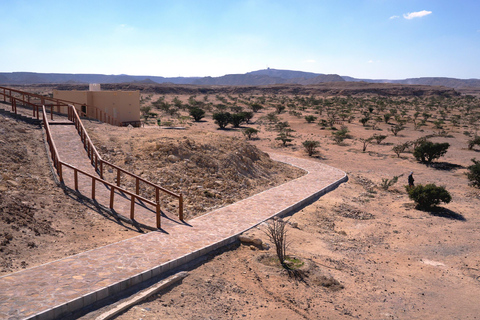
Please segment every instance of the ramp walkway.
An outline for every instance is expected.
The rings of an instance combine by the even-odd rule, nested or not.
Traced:
[[[313,160],[296,158],[283,155],[271,154],[273,160],[284,162],[303,169],[308,173],[299,178],[186,222],[172,218],[162,220],[162,230],[152,232],[39,266],[0,277],[0,319],[56,319],[110,296],[204,255],[211,251],[234,242],[241,233],[274,216],[288,214],[315,200],[347,180],[346,174],[342,171]],[[76,128],[69,124],[59,124],[49,127],[59,149],[60,157],[72,159],[72,164],[94,173],[95,171],[82,143],[76,147],[75,137],[70,128]],[[134,215],[140,219],[145,216],[145,224],[149,214],[155,218],[155,214],[147,210],[137,208]],[[78,191],[88,194],[88,178],[83,182],[77,177]],[[72,183],[73,175],[65,174],[64,179],[66,184]],[[95,200],[101,201],[99,192]],[[131,202],[127,200],[128,212]],[[63,144],[68,144],[68,148],[64,148]]]

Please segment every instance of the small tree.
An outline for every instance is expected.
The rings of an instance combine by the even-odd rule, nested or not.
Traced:
[[[395,125],[389,129],[394,135],[394,136],[398,136],[396,135],[401,131],[405,129],[405,127],[404,126],[400,124],[397,124]]]
[[[231,115],[230,119],[230,123],[236,128],[240,127],[240,126],[245,120],[243,113],[235,113]]]
[[[191,116],[194,120],[195,122],[199,122],[205,116],[205,112],[204,110],[197,107],[194,107],[189,110],[190,117]]]
[[[362,124],[363,127],[364,125],[364,128],[370,119],[370,117],[369,116],[365,116],[358,121],[361,122]]]
[[[422,184],[412,188],[405,186],[409,196],[409,198],[417,204],[417,208],[423,210],[428,210],[437,205],[441,202],[447,203],[448,204],[451,200],[451,196],[449,192],[442,186],[438,187],[434,184],[428,184],[424,186]]]
[[[287,222],[280,219],[274,219],[268,223],[265,231],[264,232],[275,247],[277,256],[281,264],[285,267],[286,250],[288,246],[287,239]]]
[[[468,150],[472,150],[475,145],[480,145],[480,136],[476,136],[472,139],[468,140]]]
[[[430,163],[434,160],[439,158],[444,155],[447,151],[450,145],[449,143],[434,143],[430,141],[426,141],[419,144],[414,150],[413,154],[417,161],[424,163]]]
[[[383,190],[388,191],[389,188],[398,182],[399,177],[403,176],[403,174],[399,175],[401,176],[395,176],[391,179],[386,178],[382,178],[382,182],[381,182],[380,186]]]
[[[148,120],[149,116],[150,116],[151,106],[144,106],[140,108],[141,113],[145,120]]]
[[[281,104],[277,104],[274,106],[277,114],[281,114],[286,109],[285,105]]]
[[[480,188],[480,161],[478,161],[474,158],[475,159],[471,159],[474,164],[468,167],[469,173],[468,171],[467,176],[470,181],[472,186]]]
[[[376,135],[376,134],[372,137],[376,140],[377,144],[382,144],[380,143],[388,137],[385,135]]]
[[[231,114],[227,112],[222,112],[220,113],[214,113],[212,117],[215,122],[220,128],[221,129],[223,129],[230,123],[231,119]]]
[[[244,120],[247,124],[250,124],[250,121],[253,117],[253,112],[241,112],[240,114],[243,116]]]
[[[308,115],[304,117],[306,118],[304,119],[308,122],[306,123],[312,123],[316,121],[317,119],[318,118],[312,115]]]
[[[372,141],[374,138],[375,137],[371,137],[369,138],[365,138],[367,139],[361,138],[359,139],[363,144],[362,152],[365,152],[367,147]]]
[[[393,150],[395,154],[396,153],[398,158],[399,158],[401,153],[403,153],[406,149],[407,147],[405,143],[401,144],[399,144],[395,145],[392,149],[392,152]]]
[[[275,139],[275,140],[279,140],[282,141],[284,147],[285,146],[290,142],[293,141],[293,140],[289,134],[285,132],[280,132]]]
[[[335,132],[332,132],[333,138],[333,139],[336,143],[340,145],[345,139],[350,138],[350,136],[348,133],[349,131],[347,127],[346,126],[342,126],[341,129]]]
[[[388,113],[387,113],[383,115],[383,116],[384,121],[387,125],[392,116],[392,114]]]
[[[259,130],[258,130],[254,128],[250,128],[250,127],[243,130],[243,134],[247,137],[248,140],[252,140],[254,136],[258,134]]]
[[[257,113],[259,111],[264,107],[261,104],[257,103],[252,103],[250,106],[253,112]]]
[[[320,142],[318,141],[307,140],[302,143],[307,152],[309,156],[312,156],[315,152],[316,154],[316,148],[320,146]]]

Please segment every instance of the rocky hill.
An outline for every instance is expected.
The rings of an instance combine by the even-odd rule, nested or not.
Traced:
[[[24,72],[0,73],[0,85],[21,85],[44,84],[79,84],[98,83],[107,84],[130,83],[170,84],[195,85],[210,86],[214,85],[229,86],[259,86],[288,84],[311,85],[334,82],[349,82],[386,83],[414,85],[440,86],[457,89],[464,88],[480,88],[480,79],[461,79],[442,77],[433,77],[411,78],[399,80],[379,79],[361,79],[348,76],[340,76],[336,74],[326,74],[298,71],[275,69],[266,69],[249,72],[242,74],[230,74],[218,77],[173,77],[151,76],[112,75],[96,74],[69,74]]]

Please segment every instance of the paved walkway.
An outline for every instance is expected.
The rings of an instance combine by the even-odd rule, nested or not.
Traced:
[[[53,319],[86,306],[171,269],[184,264],[209,252],[235,241],[237,235],[261,223],[270,217],[289,213],[330,191],[347,179],[344,172],[322,164],[316,161],[271,154],[272,159],[303,168],[308,174],[289,182],[191,220],[187,224],[179,223],[171,223],[163,228],[167,232],[152,232],[26,270],[0,277],[0,319]]]

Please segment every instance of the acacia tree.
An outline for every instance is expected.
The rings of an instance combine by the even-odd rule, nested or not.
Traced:
[[[307,152],[309,156],[312,156],[315,152],[316,154],[316,148],[319,147],[320,143],[319,141],[307,140],[302,143]]]
[[[222,112],[220,113],[214,113],[212,117],[215,122],[220,128],[221,129],[223,129],[230,123],[231,119],[231,114],[227,112]]]
[[[430,141],[425,141],[417,146],[414,150],[413,154],[417,161],[428,164],[444,155],[447,151],[450,145],[449,143],[434,143]]]

